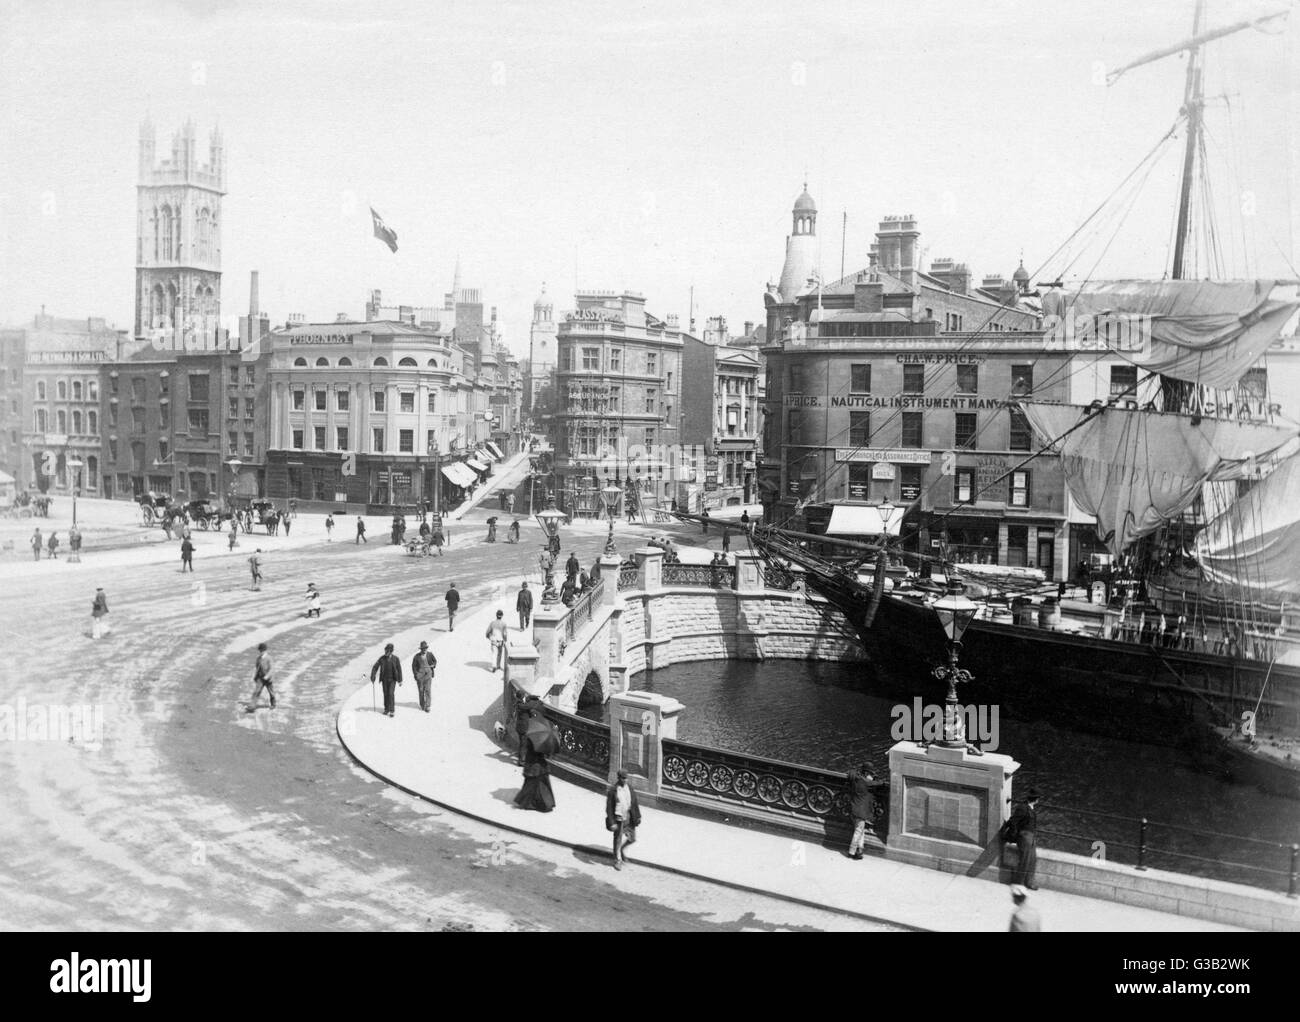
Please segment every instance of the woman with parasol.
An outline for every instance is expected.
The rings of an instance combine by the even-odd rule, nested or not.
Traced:
[[[545,717],[540,703],[530,703],[520,710],[529,713],[529,724],[523,734],[524,782],[514,801],[520,808],[549,813],[556,805],[549,778],[548,756],[560,750],[559,741],[552,725]]]

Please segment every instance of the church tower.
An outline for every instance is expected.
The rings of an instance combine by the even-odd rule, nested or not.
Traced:
[[[212,345],[219,325],[221,274],[221,200],[225,193],[225,152],[219,128],[210,132],[207,163],[200,163],[193,122],[189,119],[172,140],[171,159],[157,161],[154,125],[147,117],[140,127],[137,199],[137,226],[135,332],[137,338],[171,338],[173,334],[188,347]]]
[[[524,396],[529,411],[536,406],[538,396],[542,390],[551,384],[556,365],[557,351],[557,326],[553,318],[553,303],[543,283],[541,292],[533,303],[533,316],[530,328],[528,378]]]

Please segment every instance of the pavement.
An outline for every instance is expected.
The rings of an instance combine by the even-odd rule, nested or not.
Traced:
[[[360,764],[390,784],[437,805],[505,829],[537,837],[608,862],[611,882],[635,890],[641,870],[663,870],[853,916],[919,930],[950,931],[1006,931],[1012,907],[1006,885],[893,862],[879,850],[855,862],[842,851],[812,841],[644,807],[642,824],[625,870],[615,872],[604,822],[604,794],[552,777],[557,806],[549,815],[516,808],[512,801],[523,780],[512,749],[494,738],[494,723],[507,720],[501,708],[501,675],[491,670],[491,650],[483,633],[498,608],[505,611],[507,622],[515,623],[513,578],[499,599],[458,616],[455,632],[449,632],[440,600],[434,623],[405,630],[383,640],[394,642],[407,681],[398,689],[396,717],[389,719],[382,714],[382,691],[365,682],[343,702],[336,721],[341,742]],[[1144,932],[1225,931],[1234,927],[1042,889],[1030,895],[1048,931]],[[438,661],[431,714],[421,713],[409,663],[421,640],[428,641]],[[384,648],[380,642],[349,664],[335,682],[365,678]],[[511,626],[511,642],[532,641]]]

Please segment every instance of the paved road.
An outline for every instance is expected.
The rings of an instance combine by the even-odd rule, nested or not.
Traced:
[[[0,874],[0,927],[59,929],[880,929],[857,920],[640,868],[611,876],[605,861],[462,819],[389,789],[350,762],[332,730],[337,704],[356,681],[330,681],[361,645],[424,621],[445,628],[442,593],[454,578],[469,608],[499,598],[512,619],[513,593],[486,581],[503,573],[536,576],[537,529],[527,529],[522,546],[481,544],[482,529],[468,521],[454,531],[456,546],[442,559],[419,560],[401,555],[376,534],[367,547],[337,540],[268,556],[262,593],[250,592],[245,556],[216,557],[220,536],[199,543],[194,575],[181,576],[175,562],[114,567],[104,578],[91,555],[79,566],[52,564],[50,573],[0,575],[0,773],[0,838],[7,866]],[[50,707],[85,704],[103,710],[102,742],[92,728],[73,741],[32,738]],[[275,655],[279,710],[245,714],[256,644],[265,639]],[[89,638],[89,607],[96,584],[108,591],[115,633],[98,643]],[[303,618],[307,581],[323,590],[325,612],[320,622]],[[584,563],[592,561],[603,543],[595,536],[575,544]],[[324,536],[319,521],[298,523]]]

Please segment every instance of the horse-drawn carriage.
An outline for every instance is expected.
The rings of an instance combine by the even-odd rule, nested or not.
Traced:
[[[143,522],[146,526],[150,526],[161,523],[177,516],[180,510],[179,505],[175,504],[170,496],[153,491],[149,491],[135,498],[141,507]]]
[[[214,506],[211,501],[204,499],[191,500],[183,506],[182,511],[191,523],[197,524],[203,530],[215,529],[219,530],[223,528],[223,523],[230,520],[232,516],[230,511],[220,509]]]

